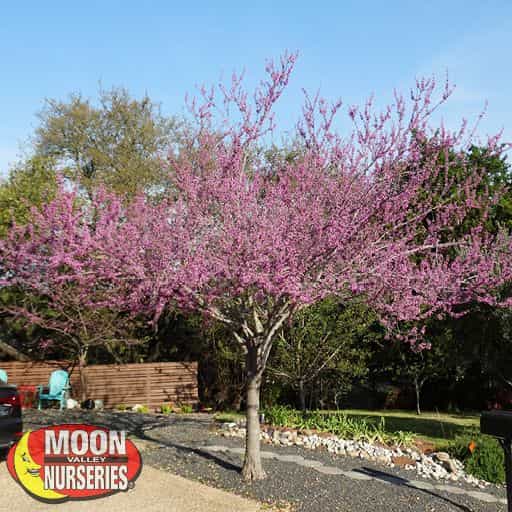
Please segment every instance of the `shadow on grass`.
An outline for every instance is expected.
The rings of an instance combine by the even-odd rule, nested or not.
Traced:
[[[454,423],[442,418],[438,419],[417,417],[405,417],[385,416],[385,430],[390,433],[401,431],[408,431],[421,436],[450,440],[461,434],[471,431],[472,427]],[[363,413],[359,414],[349,413],[346,416],[357,419],[364,419],[369,422],[376,424],[380,423],[381,415],[369,416]]]

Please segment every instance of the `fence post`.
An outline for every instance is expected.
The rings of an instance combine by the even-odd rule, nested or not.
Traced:
[[[150,406],[150,402],[151,386],[151,369],[152,371],[151,365],[146,365],[146,404],[145,404],[148,408],[149,410]]]

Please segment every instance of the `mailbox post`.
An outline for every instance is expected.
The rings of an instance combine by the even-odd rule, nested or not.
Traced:
[[[480,428],[482,433],[496,437],[500,443],[504,451],[505,460],[506,482],[508,507],[508,511],[512,512],[512,412],[500,411],[490,411],[482,413],[480,421]]]

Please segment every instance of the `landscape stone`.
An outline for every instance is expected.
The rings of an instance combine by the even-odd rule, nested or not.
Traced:
[[[499,499],[494,496],[490,494],[477,491],[471,491],[467,492],[467,495],[475,498],[481,501],[492,503],[493,502],[495,502]]]
[[[426,490],[434,490],[434,485],[427,482],[420,481],[416,480],[409,480],[408,485],[419,489]]]
[[[401,455],[403,456],[396,456],[391,458],[391,460],[396,466],[403,467],[407,465],[413,465],[417,462],[409,456],[405,456]]]
[[[323,466],[314,467],[315,470],[323,474],[334,475],[340,475],[348,473],[338,468],[330,466],[325,466],[321,465]]]
[[[298,461],[297,464],[298,464],[305,467],[311,467],[313,468],[318,467],[323,465],[323,463],[319,461],[310,459],[303,459],[302,461]]]

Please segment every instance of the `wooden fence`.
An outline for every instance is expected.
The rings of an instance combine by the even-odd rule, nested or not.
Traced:
[[[198,402],[197,373],[197,362],[185,363],[166,362],[162,363],[127,364],[121,365],[92,365],[85,367],[84,372],[86,384],[86,397],[93,399],[102,399],[106,408],[113,408],[120,404],[131,406],[137,404],[147,405],[150,410],[156,410],[164,403],[194,404]],[[8,372],[9,383],[19,385],[30,385],[47,384],[52,371],[59,368],[69,368],[69,363],[61,361],[50,361],[46,362],[0,362],[0,367]],[[71,373],[72,395],[79,399],[81,395],[79,369],[75,367]]]

